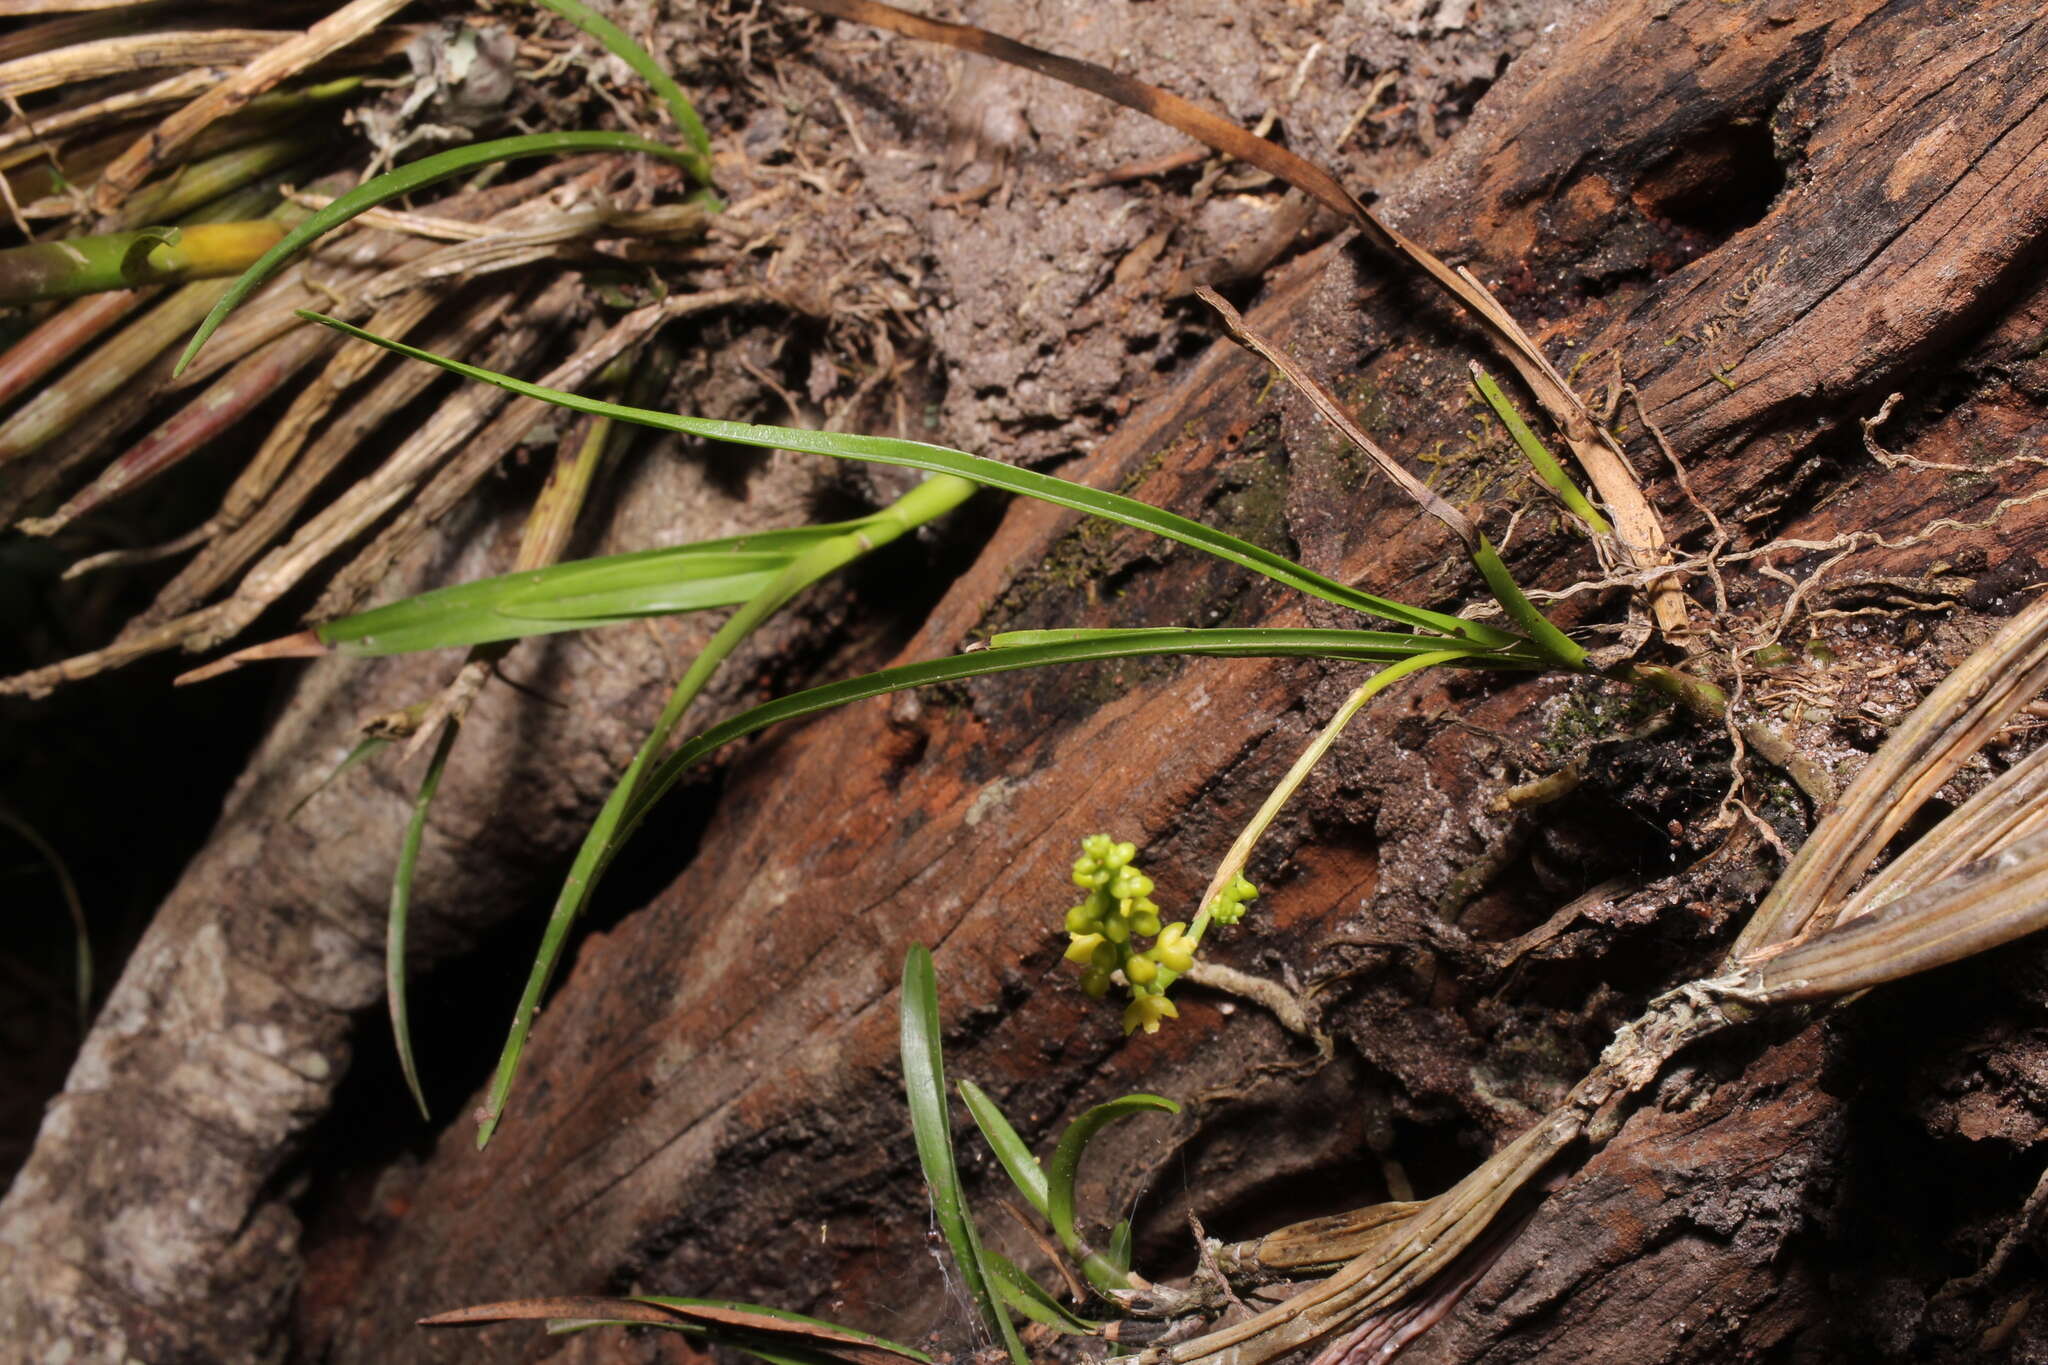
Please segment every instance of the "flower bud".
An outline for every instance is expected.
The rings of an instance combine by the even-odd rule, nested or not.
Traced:
[[[1139,986],[1148,985],[1155,978],[1157,969],[1154,961],[1143,955],[1133,955],[1124,965],[1125,976],[1133,984]]]
[[[1193,961],[1193,950],[1185,938],[1186,924],[1176,923],[1165,927],[1150,954],[1156,962],[1178,974],[1189,970]]]

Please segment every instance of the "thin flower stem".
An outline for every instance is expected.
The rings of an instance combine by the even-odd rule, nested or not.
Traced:
[[[1404,677],[1459,657],[1452,651],[1438,651],[1411,656],[1379,670],[1353,691],[1273,790],[1227,852],[1204,894],[1187,936],[1197,946],[1210,923],[1212,908],[1225,888],[1241,875],[1255,846],[1278,813],[1338,739],[1355,716],[1376,695]]]

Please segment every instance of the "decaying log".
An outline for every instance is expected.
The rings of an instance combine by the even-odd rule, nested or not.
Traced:
[[[1166,905],[1189,903],[1243,819],[1356,677],[1300,663],[1196,661],[1015,674],[928,696],[868,704],[766,736],[735,757],[698,855],[671,891],[585,945],[537,1027],[523,1087],[487,1152],[458,1123],[419,1167],[381,1171],[374,1206],[325,1195],[291,1341],[307,1359],[534,1359],[565,1348],[517,1326],[451,1342],[411,1327],[422,1313],[511,1295],[639,1289],[755,1299],[960,1346],[966,1323],[925,1251],[926,1212],[896,1091],[894,979],[907,943],[935,948],[953,1073],[983,1084],[1037,1144],[1083,1106],[1134,1088],[1190,1099],[1189,1114],[1102,1144],[1090,1207],[1124,1207],[1144,1184],[1139,1265],[1190,1268],[1187,1210],[1228,1240],[1295,1217],[1441,1188],[1555,1101],[1634,1006],[1709,960],[1774,870],[1765,836],[1715,819],[1730,760],[1719,732],[1645,719],[1593,685],[1424,678],[1377,702],[1282,821],[1252,869],[1268,894],[1219,959],[1303,987],[1338,1046],[1328,1063],[1253,1004],[1189,988],[1177,1027],[1133,1041],[1072,986],[1054,931],[1075,840],[1101,827],[1143,843]],[[2036,6],[1864,0],[1624,0],[1567,25],[1510,69],[1447,151],[1380,205],[1393,223],[1491,283],[1589,395],[1627,379],[1729,531],[1729,624],[1761,643],[1784,602],[1783,575],[1881,533],[1834,581],[1867,592],[1800,626],[1826,637],[1837,664],[1786,676],[1782,715],[1821,762],[1850,762],[1899,703],[1879,685],[1925,688],[2048,555],[2048,508],[2036,455],[2048,423],[2048,23]],[[1722,1360],[1779,1349],[1905,1359],[1929,1343],[2048,1331],[2048,1312],[1994,1287],[1938,1324],[1921,1311],[1952,1259],[1833,1248],[1845,1229],[1961,1243],[2017,1208],[2032,1174],[1925,1175],[1969,1196],[1917,1212],[1844,1210],[1892,1149],[1953,1163],[1944,1141],[2039,1142],[2039,1048],[1988,1005],[1914,1036],[1950,1091],[1916,1096],[1881,1069],[1882,1024],[1859,1012],[1690,1061],[1583,1171],[1565,1167],[1465,1295],[1409,1349],[1426,1360]],[[173,900],[143,960],[92,1045],[0,1219],[11,1340],[124,1339],[135,1353],[250,1359],[282,1347],[294,1228],[271,1153],[322,1103],[369,980],[378,879],[351,872],[343,898],[312,889],[311,835],[231,817],[188,886],[242,888],[249,905]],[[1065,474],[1202,517],[1389,596],[1441,605],[1476,593],[1463,561],[1243,353],[1214,349]],[[1396,265],[1337,242],[1268,278],[1251,320],[1328,377],[1399,454],[1436,461],[1438,487],[1501,535],[1529,487],[1462,398],[1475,335]],[[931,658],[1005,627],[1333,621],[1190,551],[1018,505],[902,653]],[[208,1055],[158,1056],[152,1019],[269,991],[292,1043],[223,1031]],[[343,687],[403,691],[396,668],[348,682],[317,671],[237,800],[277,800],[283,765]],[[1705,522],[1626,403],[1616,412],[1632,457],[1682,546],[1705,549]],[[1579,541],[1526,515],[1512,547],[1524,580],[1554,587],[1593,573]],[[612,715],[655,675],[648,656],[599,682],[560,755],[626,743]],[[242,1066],[276,1073],[266,1113],[207,1113],[206,1079]],[[1504,789],[1576,758],[1586,775],[1569,802],[1497,810]],[[328,921],[345,972],[275,955],[289,920]],[[1857,429],[1892,389],[1908,393],[1887,444],[1925,467],[1878,465]],[[1930,630],[1900,600],[1938,564],[1967,582]],[[120,1143],[140,1114],[205,1135],[180,1159]],[[1969,986],[2005,972],[2037,998],[2040,972],[2024,947],[1946,978]],[[565,1347],[574,1358],[641,1358],[671,1345],[585,1336]],[[1564,609],[1574,625],[1617,621],[1621,594],[1585,591]],[[1787,793],[1762,802],[1771,838],[1798,838],[1803,812]],[[139,1256],[158,1247],[216,1278],[172,1283]],[[1612,875],[1627,885],[1548,927],[1554,908]],[[213,1223],[170,1213],[165,1188],[204,1190]],[[388,793],[379,830],[352,836],[388,848],[402,802]],[[1889,1299],[1885,1309],[1836,1315],[1844,1294]],[[58,1320],[84,1302],[105,1324]]]
[[[1252,1006],[1191,991],[1180,1028],[1132,1044],[1070,987],[1051,932],[1074,839],[1101,826],[1142,842],[1168,899],[1189,900],[1233,831],[1346,683],[1305,665],[1200,662],[997,679],[942,697],[866,706],[769,738],[748,754],[678,889],[589,947],[537,1032],[533,1087],[485,1154],[452,1131],[327,1305],[312,1305],[311,1340],[340,1360],[431,1359],[440,1348],[405,1326],[414,1313],[504,1294],[639,1286],[822,1306],[882,1330],[961,1332],[935,1273],[913,1291],[926,1219],[893,1086],[894,970],[908,941],[935,945],[956,1070],[991,1089],[1037,1141],[1082,1106],[1131,1087],[1209,1098],[1190,1119],[1125,1144],[1106,1183],[1121,1196],[1164,1169],[1140,1250],[1186,1257],[1176,1215],[1192,1205],[1222,1234],[1318,1165],[1284,1150],[1310,1125],[1357,1134],[1347,1172],[1361,1202],[1398,1192],[1400,1162],[1447,1180],[1465,1161],[1432,1145],[1505,1140],[1581,1071],[1614,1011],[1699,962],[1769,875],[1772,854],[1745,833],[1696,867],[1605,906],[1503,985],[1457,944],[1536,923],[1574,880],[1613,866],[1602,840],[1636,844],[1635,876],[1676,860],[1644,810],[1497,816],[1488,805],[1580,704],[1557,685],[1413,684],[1372,711],[1265,858],[1271,920],[1222,952],[1244,968],[1325,978],[1326,1022],[1356,1054],[1350,1112],[1284,1072],[1311,1055]],[[1869,464],[1855,433],[1889,387],[1925,385],[1909,450],[1933,462],[2001,431],[1993,456],[2020,454],[2041,429],[2042,228],[2048,209],[2048,22],[2027,8],[1851,3],[1741,7],[1702,3],[1614,6],[1511,71],[1455,146],[1386,206],[1394,221],[1497,285],[1593,393],[1618,363],[1744,548],[1868,529],[1911,544],[1866,561],[1889,573],[1966,563],[1984,585],[2043,543],[2031,464],[1973,479]],[[1716,1360],[1828,1335],[1830,1310],[1795,1239],[1820,1227],[1831,1173],[1867,1138],[1811,1080],[1839,1054],[1823,1031],[1729,1060],[1700,1096],[1641,1113],[1591,1166],[1564,1182],[1420,1355],[1441,1359],[1623,1358]],[[1248,359],[1215,352],[1079,468],[1078,477],[1296,545],[1307,563],[1409,600],[1454,601],[1474,588],[1433,527],[1374,484]],[[1438,486],[1505,522],[1512,473],[1498,451],[1462,439],[1460,325],[1385,261],[1325,252],[1269,284],[1257,322],[1325,371],[1409,454],[1449,446]],[[1020,506],[904,655],[924,658],[1013,625],[1300,620],[1301,607],[1180,552]],[[1631,453],[1675,526],[1697,536],[1701,522],[1628,408]],[[1722,778],[1664,783],[1677,825],[1710,813]],[[1734,566],[1735,606],[1767,628],[1780,591]],[[1930,682],[1967,630],[1881,665]],[[1572,543],[1524,532],[1524,566],[1552,572]],[[1664,742],[1680,767],[1713,763],[1714,734]],[[552,1348],[508,1330],[489,1339],[493,1358],[529,1358]],[[1284,483],[1285,523],[1260,522],[1253,491]],[[1938,516],[1968,524],[1998,514],[1995,528],[1914,541]]]

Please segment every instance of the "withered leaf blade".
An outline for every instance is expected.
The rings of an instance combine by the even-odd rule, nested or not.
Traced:
[[[437,1314],[418,1320],[420,1326],[466,1326],[513,1320],[546,1320],[558,1318],[604,1318],[667,1325],[677,1321],[677,1314],[633,1300],[593,1296],[558,1296],[503,1301],[466,1307]]]
[[[495,1302],[450,1311],[418,1320],[421,1327],[464,1326],[516,1320],[571,1320],[638,1323],[666,1327],[695,1326],[717,1337],[764,1339],[821,1353],[857,1365],[892,1365],[907,1360],[929,1365],[929,1357],[894,1342],[798,1315],[751,1305],[653,1297],[557,1296]]]

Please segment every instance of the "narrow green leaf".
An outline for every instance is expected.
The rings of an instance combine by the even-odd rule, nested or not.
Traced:
[[[961,1188],[954,1157],[945,1087],[936,980],[931,955],[923,945],[914,945],[907,951],[903,971],[900,1012],[900,1048],[914,1140],[936,1220],[969,1294],[992,1334],[1005,1344],[1017,1365],[1030,1365],[1007,1313],[993,1295],[977,1232]]]
[[[978,1127],[1013,1183],[1031,1206],[1043,1217],[1047,1212],[1047,1180],[1041,1165],[993,1100],[973,1082],[962,1080],[957,1087]]]
[[[458,646],[620,623],[649,616],[735,605],[754,596],[805,549],[867,526],[865,519],[581,560],[437,589],[318,626],[315,633],[321,641],[353,656],[375,656]]]
[[[451,719],[442,730],[417,794],[402,842],[389,904],[386,952],[387,1001],[402,1073],[423,1120],[432,1121],[418,1076],[410,1033],[406,980],[407,933],[413,884],[426,821],[460,726]]]
[[[511,137],[462,146],[415,161],[367,181],[314,213],[247,269],[207,316],[177,362],[174,376],[183,370],[232,309],[247,298],[309,242],[367,210],[464,172],[497,162],[532,156],[592,151],[638,151],[688,165],[692,155],[630,134],[603,132],[562,132]]]
[[[1550,663],[1570,671],[1582,671],[1586,666],[1587,652],[1549,621],[1524,594],[1487,538],[1482,533],[1472,558],[1496,599],[1514,622]]]
[[[1612,534],[1612,526],[1585,496],[1534,432],[1491,376],[1475,362],[1471,371],[1476,387],[1544,484],[1568,509],[1583,520],[1599,535]]]
[[[577,853],[549,919],[505,1043],[482,1113],[477,1138],[479,1148],[488,1145],[511,1093],[534,1018],[576,920],[619,845],[669,784],[652,787],[649,775],[689,705],[736,647],[792,598],[813,583],[922,524],[953,509],[973,494],[974,484],[940,475],[915,486],[890,506],[859,523],[859,527],[814,544],[797,556],[772,580],[727,619],[678,682],[660,717],[605,803]]]
[[[1183,543],[1333,603],[1419,629],[1449,635],[1493,647],[1509,647],[1516,638],[1491,626],[1365,594],[1254,544],[1139,501],[951,449],[894,438],[783,428],[691,417],[614,404],[550,389],[381,337],[322,314],[303,311],[299,315],[384,348],[517,393],[578,411],[740,445],[793,451],[953,474],[974,482],[1098,516]]]
[[[1142,1112],[1180,1113],[1180,1106],[1172,1100],[1152,1094],[1140,1093],[1121,1097],[1089,1109],[1067,1126],[1056,1147],[1049,1170],[1048,1215],[1060,1244],[1081,1261],[1083,1272],[1100,1289],[1127,1288],[1126,1278],[1100,1253],[1088,1254],[1081,1246],[1073,1199],[1080,1160],[1090,1142],[1105,1126],[1119,1119]]]
[[[1537,660],[1526,641],[1510,652],[1437,636],[1360,630],[1256,627],[1224,629],[1177,627],[1071,628],[1002,632],[990,638],[990,649],[999,650],[1056,645],[1122,646],[1118,653],[1180,652],[1251,657],[1316,657],[1387,661],[1447,650],[1485,666],[1527,666]]]
[[[1102,1324],[1083,1319],[1061,1304],[1039,1284],[1006,1257],[996,1252],[985,1250],[983,1254],[989,1270],[991,1286],[1002,1301],[1028,1319],[1062,1333],[1073,1335],[1097,1335]]]
[[[323,779],[296,802],[287,813],[285,818],[288,823],[314,798],[350,769],[366,761],[376,753],[394,742],[389,736],[371,735],[361,739]]]
[[[1131,1268],[1133,1252],[1133,1229],[1129,1220],[1119,1220],[1112,1231],[1109,1245],[1105,1254],[1111,1265],[1121,1274],[1127,1275]]]
[[[916,687],[1053,664],[1163,655],[1238,657],[1307,657],[1381,662],[1446,652],[1443,638],[1379,632],[1278,629],[1229,630],[1165,628],[1122,631],[1012,632],[1000,637],[1003,647],[903,665],[813,688],[767,702],[709,729],[678,747],[653,773],[622,837],[645,810],[694,764],[719,747],[783,721],[792,720],[854,702]],[[1526,671],[1543,665],[1526,654],[1497,653],[1475,647],[1464,658],[1474,666]],[[1035,642],[1041,636],[1057,637],[1044,644]]]
[[[711,185],[711,153],[707,131],[686,95],[662,66],[626,32],[579,0],[536,0],[541,5],[556,12],[597,39],[645,80],[667,105],[694,158],[694,163],[685,163],[691,174],[701,185]]]

